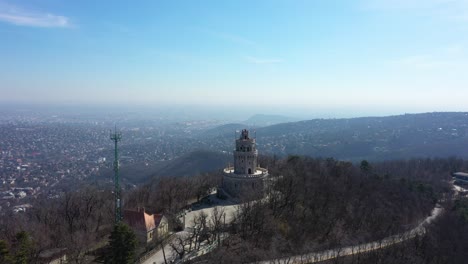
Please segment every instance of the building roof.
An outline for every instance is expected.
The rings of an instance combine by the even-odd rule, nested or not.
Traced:
[[[163,216],[162,214],[150,214],[146,213],[144,208],[138,208],[135,210],[128,209],[124,210],[124,221],[130,226],[135,229],[148,232],[159,226]]]

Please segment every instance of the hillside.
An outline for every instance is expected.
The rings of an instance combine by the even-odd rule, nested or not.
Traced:
[[[236,130],[240,130],[246,127],[247,127],[247,125],[238,123],[228,123],[230,124],[226,124],[212,128],[205,130],[196,135],[199,137],[204,138],[213,137],[217,137],[222,136],[220,137],[229,136],[234,137],[234,134]]]
[[[230,162],[232,162],[232,155],[225,153],[199,150],[197,151],[193,151],[173,160],[165,161],[158,161],[150,163],[139,162],[127,165],[122,165],[120,169],[120,176],[124,183],[133,184],[139,184],[147,182],[154,177],[164,176],[173,177],[187,177],[214,171],[219,170],[226,166]],[[101,173],[100,178],[109,180],[113,179],[113,172],[110,168]],[[90,181],[95,181],[93,177]]]
[[[192,176],[203,173],[216,171],[221,169],[225,167],[232,160],[232,156],[230,154],[217,152],[199,150],[186,154],[181,157],[171,161],[165,163],[161,166],[159,170],[151,174],[151,177],[160,176],[172,176],[170,177]]]
[[[297,119],[294,119],[286,116],[278,115],[257,114],[252,116],[243,123],[245,123],[249,125],[251,125],[255,127],[264,126],[274,125],[275,124],[288,122],[297,121]]]
[[[451,156],[468,157],[468,138],[467,134],[468,128],[468,113],[460,112],[447,112],[443,113],[408,114],[395,116],[381,117],[371,117],[340,119],[317,119],[297,122],[283,123],[265,127],[257,128],[257,141],[261,152],[283,156],[292,154],[305,155],[317,157],[334,157],[340,159],[356,161],[363,159],[376,160],[408,158],[413,157],[444,157]],[[228,150],[232,145],[232,131],[224,133],[224,130],[219,130],[219,137],[213,140],[224,143],[223,149]]]

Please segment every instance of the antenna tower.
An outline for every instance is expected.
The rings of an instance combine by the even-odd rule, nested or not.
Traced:
[[[117,133],[116,129],[115,127],[114,133],[110,132],[110,138],[114,143],[115,146],[114,151],[114,161],[113,165],[114,173],[114,191],[115,213],[115,223],[119,223],[120,222],[122,218],[121,211],[121,190],[119,178],[119,168],[118,147],[118,142],[120,142],[122,137],[121,133]]]

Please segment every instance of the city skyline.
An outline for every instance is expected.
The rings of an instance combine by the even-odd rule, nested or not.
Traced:
[[[463,0],[392,1],[387,0],[333,1],[204,1],[199,2],[179,1],[148,1],[130,5],[122,1],[95,1],[64,2],[52,0],[38,2],[0,1],[0,32],[3,36],[0,45],[1,102],[42,103],[169,105],[202,105],[208,107],[226,106],[232,108],[237,106],[265,108],[274,112],[278,108],[336,112],[337,116],[345,114],[356,115],[440,111],[468,111],[463,99],[468,97],[467,78],[463,71],[468,65],[468,2]]]

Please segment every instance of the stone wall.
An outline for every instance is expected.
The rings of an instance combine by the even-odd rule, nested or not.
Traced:
[[[262,198],[264,195],[265,189],[264,182],[265,176],[261,177],[231,177],[226,174],[223,176],[222,189],[226,192],[231,196],[235,198],[250,200]]]
[[[234,151],[234,159],[235,173],[238,174],[249,174],[249,168],[251,174],[255,172],[255,170],[257,167],[257,159],[258,153],[255,149],[255,151],[248,152]]]

